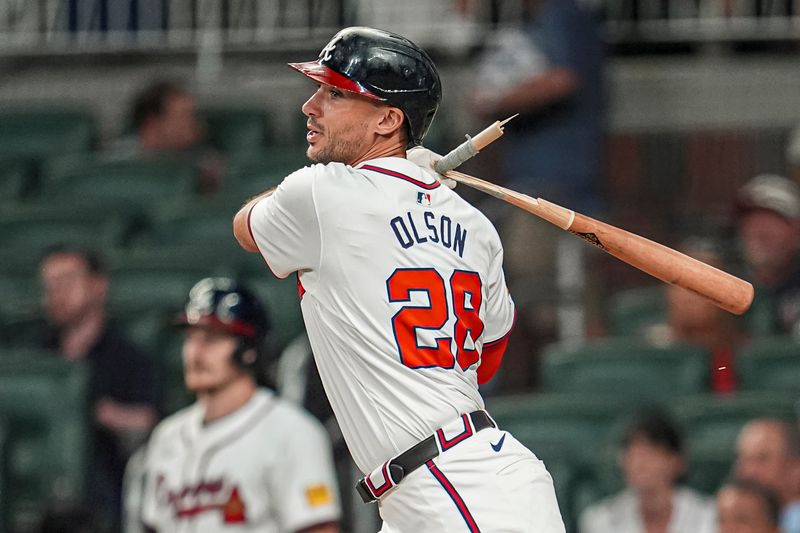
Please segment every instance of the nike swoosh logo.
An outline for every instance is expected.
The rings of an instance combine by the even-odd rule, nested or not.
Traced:
[[[505,434],[503,434],[501,438],[497,443],[498,444],[492,444],[490,443],[492,448],[495,452],[499,452],[504,444]]]

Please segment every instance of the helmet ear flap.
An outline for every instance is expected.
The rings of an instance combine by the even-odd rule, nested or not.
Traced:
[[[233,360],[236,365],[243,370],[250,371],[254,371],[258,363],[258,349],[252,341],[242,338],[239,343],[233,354]]]

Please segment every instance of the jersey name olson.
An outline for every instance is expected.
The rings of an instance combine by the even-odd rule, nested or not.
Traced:
[[[453,251],[463,258],[467,232],[458,222],[453,222],[451,218],[445,215],[438,217],[431,211],[424,211],[421,216],[417,213],[406,212],[404,216],[400,214],[389,221],[398,242],[405,250],[417,244],[430,243],[438,244]]]

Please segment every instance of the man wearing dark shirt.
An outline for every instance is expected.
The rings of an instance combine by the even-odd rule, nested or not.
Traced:
[[[738,217],[737,222],[739,241],[749,276],[756,289],[756,296],[751,311],[747,314],[749,331],[754,335],[800,334],[800,187],[788,179],[778,175],[764,174],[753,178],[739,190],[736,204]]]
[[[134,445],[140,443],[157,421],[157,391],[152,362],[116,328],[107,322],[106,309],[108,278],[99,257],[90,251],[75,247],[57,246],[48,251],[41,263],[39,272],[43,291],[43,305],[47,319],[53,330],[46,343],[64,358],[71,361],[86,360],[90,369],[89,393],[90,417],[93,423],[92,456],[88,498],[92,507],[114,521],[118,519],[121,497],[122,478],[127,458]]]

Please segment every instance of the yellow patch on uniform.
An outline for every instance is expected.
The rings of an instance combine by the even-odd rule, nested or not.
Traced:
[[[322,484],[308,486],[305,491],[307,501],[310,506],[316,507],[332,503],[333,499],[333,494],[330,488],[326,485]]]

